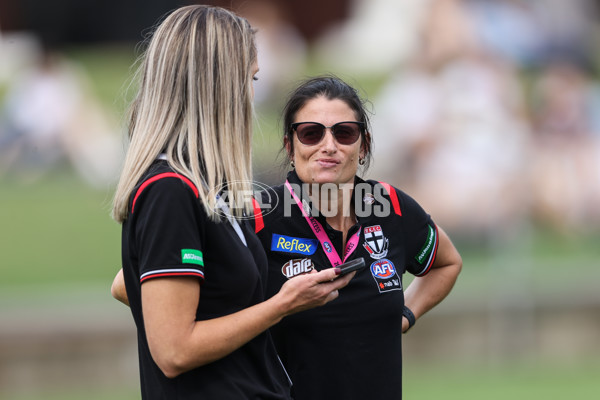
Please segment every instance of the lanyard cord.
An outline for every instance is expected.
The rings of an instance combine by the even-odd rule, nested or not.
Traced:
[[[332,266],[337,267],[347,260],[352,253],[356,250],[362,228],[362,227],[349,239],[346,245],[344,259],[342,260],[326,234],[323,227],[317,219],[309,215],[302,205],[302,203],[294,191],[288,180],[286,180],[285,185],[294,199],[297,205],[300,209],[306,221],[312,230],[315,236],[319,241]]]

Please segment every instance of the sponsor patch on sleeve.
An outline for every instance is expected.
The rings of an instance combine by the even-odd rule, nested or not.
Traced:
[[[277,251],[289,253],[295,253],[305,255],[310,255],[314,254],[317,248],[318,242],[316,239],[299,238],[286,236],[284,235],[274,234],[272,235],[271,250],[273,251]]]
[[[204,265],[203,260],[203,255],[201,251],[193,249],[183,249],[181,250],[182,258],[182,264],[194,264],[202,266]]]
[[[435,232],[434,228],[428,225],[428,232],[426,240],[421,250],[416,254],[415,258],[419,264],[422,264],[428,260],[432,251],[433,251],[435,243]]]

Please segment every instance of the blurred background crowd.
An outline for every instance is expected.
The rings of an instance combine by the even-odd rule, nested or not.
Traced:
[[[337,73],[365,89],[363,95],[372,102],[375,163],[366,175],[389,181],[416,197],[442,225],[470,240],[486,240],[491,236],[511,235],[513,230],[531,222],[562,231],[594,232],[600,219],[600,95],[597,74],[600,3],[593,0],[386,0],[278,1],[208,1],[234,9],[251,20],[258,29],[260,71],[256,97],[257,115],[276,115],[287,90],[308,73]],[[2,109],[0,115],[0,176],[12,175],[33,181],[65,158],[90,185],[101,186],[114,182],[123,152],[121,119],[124,102],[107,107],[96,98],[89,73],[63,52],[68,46],[125,43],[133,47],[153,23],[168,10],[189,2],[173,0],[81,2],[66,0],[51,2],[28,0],[18,2],[4,1],[0,9]],[[281,176],[271,173],[278,144],[257,143],[266,155],[257,162],[258,178],[274,184]],[[266,120],[259,129],[277,134],[274,120]]]
[[[288,168],[282,155],[279,114],[287,93],[304,77],[332,72],[359,88],[372,113],[374,160],[365,177],[387,181],[414,196],[457,243],[466,263],[453,295],[405,339],[407,366],[431,359],[488,361],[533,357],[543,368],[545,359],[559,360],[560,366],[582,364],[600,356],[598,274],[600,216],[600,0],[208,0],[201,3],[225,6],[248,18],[256,28],[260,70],[255,87],[256,122],[254,144],[255,180],[267,184],[280,184]],[[119,267],[119,228],[107,215],[125,147],[124,111],[134,89],[129,81],[141,42],[160,16],[177,7],[197,2],[189,0],[0,0],[0,220],[4,228],[0,233],[0,386],[26,388],[45,379],[54,383],[62,379],[130,382],[136,399],[135,338],[129,312],[108,297],[109,283]],[[81,195],[65,193],[52,177],[66,173],[101,199],[85,210]],[[600,370],[585,365],[567,378],[572,381]],[[39,187],[48,198],[28,200],[33,192],[25,187]],[[442,329],[445,341],[428,341],[428,333]],[[558,236],[536,248],[536,239],[550,233]],[[412,375],[431,377],[429,362],[422,373]],[[66,376],[49,371],[58,364]],[[557,388],[547,381],[537,386]]]

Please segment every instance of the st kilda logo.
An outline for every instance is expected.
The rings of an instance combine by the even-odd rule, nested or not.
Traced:
[[[389,241],[383,234],[382,229],[380,225],[373,226],[367,227],[364,230],[364,235],[365,241],[363,246],[367,251],[372,259],[378,260],[384,258],[388,254]]]
[[[285,263],[282,267],[282,274],[289,279],[296,276],[308,273],[314,269],[314,265],[311,259],[307,258],[302,259],[293,259]]]

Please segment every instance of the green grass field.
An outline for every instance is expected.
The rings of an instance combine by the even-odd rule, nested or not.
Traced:
[[[519,367],[507,367],[490,369],[451,367],[443,369],[438,366],[430,367],[420,367],[404,374],[403,397],[408,400],[435,400],[439,399],[452,400],[519,400],[538,399],[551,400],[580,399],[595,399],[600,391],[598,380],[600,370],[600,362],[593,364],[587,364],[576,368],[539,366]],[[66,390],[46,393],[42,396],[36,395],[19,395],[2,397],[6,400],[81,400],[134,400],[140,398],[138,388],[114,388],[100,390],[86,391],[81,389],[70,391]]]
[[[11,287],[33,285],[52,285],[70,283],[95,283],[106,280],[120,268],[120,227],[109,218],[112,189],[101,192],[89,189],[70,176],[59,175],[31,184],[22,184],[15,182],[0,183],[0,219],[3,223],[3,228],[0,232],[0,251],[2,255],[2,277],[0,287]]]
[[[509,366],[490,368],[467,368],[459,366],[449,366],[445,370],[435,366],[430,370],[425,368],[405,373],[404,386],[404,398],[411,400],[427,400],[434,399],[457,400],[474,399],[497,400],[546,399],[544,400],[587,399],[595,398],[600,392],[600,384],[597,379],[600,372],[600,362],[594,364],[571,367],[558,365],[554,366],[549,365]]]

